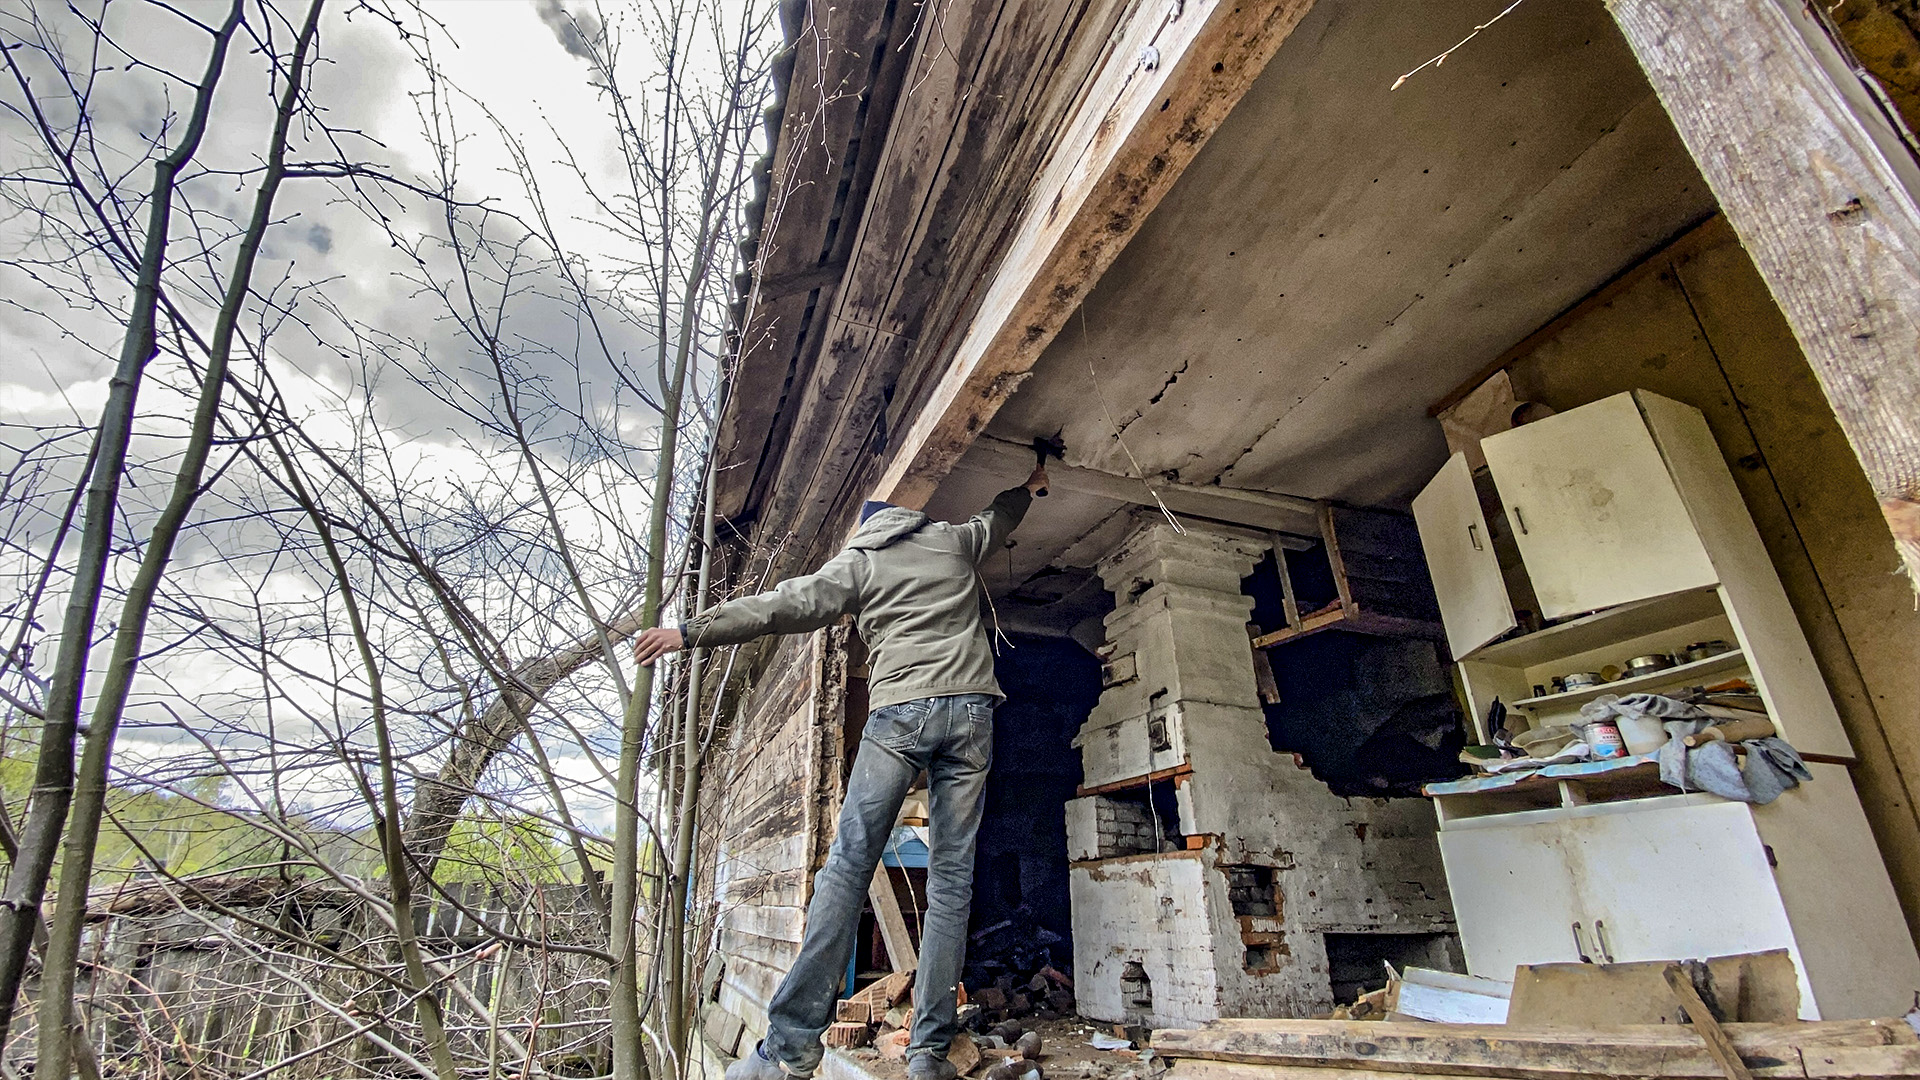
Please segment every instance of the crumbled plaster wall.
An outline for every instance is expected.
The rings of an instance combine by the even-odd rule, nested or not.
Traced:
[[[1270,745],[1254,681],[1246,622],[1252,601],[1239,588],[1267,542],[1256,534],[1149,520],[1100,563],[1100,572],[1118,604],[1106,621],[1114,681],[1079,736],[1089,788],[1176,770],[1180,833],[1193,850],[1101,860],[1115,848],[1111,834],[1102,841],[1099,795],[1074,801],[1068,808],[1069,853],[1077,859],[1073,879],[1077,988],[1083,1012],[1097,1019],[1190,1025],[1221,1016],[1306,1016],[1332,1007],[1323,933],[1427,933],[1451,931],[1452,917],[1430,804],[1419,800],[1342,799]],[[1232,899],[1249,873],[1273,887],[1272,914],[1236,913]],[[1149,1007],[1131,987],[1142,970],[1153,989]]]

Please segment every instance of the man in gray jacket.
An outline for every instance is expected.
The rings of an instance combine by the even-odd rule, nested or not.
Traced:
[[[946,1054],[957,1031],[956,996],[970,911],[975,842],[992,755],[992,713],[1003,695],[995,678],[993,649],[982,614],[979,566],[1005,543],[1047,477],[1042,466],[1021,486],[1002,493],[981,513],[960,526],[934,521],[918,511],[871,501],[846,548],[814,574],[787,580],[768,592],[723,603],[696,615],[681,627],[648,629],[634,644],[643,665],[685,647],[739,644],[767,634],[808,632],[851,613],[870,653],[869,714],[829,857],[815,880],[801,952],[769,1004],[767,1038],[727,1070],[727,1080],[770,1080],[812,1076],[822,1057],[821,1035],[830,1024],[865,896],[908,789],[921,770],[928,772],[931,851],[908,1063],[909,1080],[952,1080],[956,1073]]]

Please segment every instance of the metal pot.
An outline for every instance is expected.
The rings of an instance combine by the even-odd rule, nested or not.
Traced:
[[[1626,672],[1629,677],[1644,675],[1674,667],[1677,663],[1671,654],[1646,654],[1629,659],[1626,664]]]
[[[1727,641],[1720,639],[1689,644],[1680,653],[1683,662],[1693,662],[1732,651],[1733,646]]]
[[[1574,672],[1564,676],[1562,681],[1566,691],[1575,691],[1600,686],[1604,681],[1599,672]]]

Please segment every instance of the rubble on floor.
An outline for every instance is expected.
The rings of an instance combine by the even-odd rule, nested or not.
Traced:
[[[1002,1034],[962,1035],[949,1055],[963,1075],[985,1080],[1161,1080],[1168,1072],[1168,1062],[1148,1046],[1144,1029],[1133,1029],[1130,1034],[1141,1038],[1139,1042],[1109,1026],[1071,1016],[1052,1020],[1034,1020],[1009,1042]],[[872,1045],[843,1050],[872,1080],[905,1080],[905,1029],[881,1032]],[[1104,1035],[1103,1044],[1115,1049],[1097,1049],[1094,1041]]]

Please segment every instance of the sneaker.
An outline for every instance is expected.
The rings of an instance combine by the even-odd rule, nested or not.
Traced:
[[[766,1054],[763,1043],[756,1043],[754,1049],[729,1065],[725,1071],[724,1080],[808,1080],[809,1074],[790,1073]]]
[[[912,1055],[909,1059],[907,1067],[907,1080],[956,1080],[958,1073],[957,1068],[952,1062],[929,1051],[922,1051]]]

